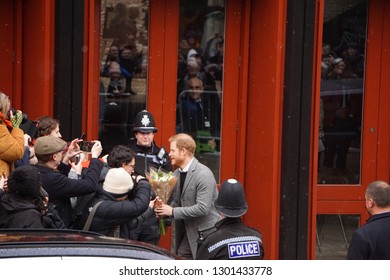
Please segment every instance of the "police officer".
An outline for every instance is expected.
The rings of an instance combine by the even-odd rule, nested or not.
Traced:
[[[172,166],[168,154],[165,149],[156,145],[154,141],[154,135],[158,130],[155,125],[154,117],[150,112],[143,110],[136,115],[135,122],[133,130],[135,135],[135,138],[130,145],[130,147],[136,154],[135,173],[139,175],[145,176],[145,173],[149,172],[151,167],[158,169],[159,168],[167,172],[172,171]],[[138,228],[137,236],[138,234],[137,240],[157,245],[159,241],[158,224],[157,218],[154,215],[143,223],[142,228]],[[153,194],[150,195],[153,199]]]
[[[220,220],[216,223],[214,227],[200,232],[199,233],[197,254],[196,259],[207,260],[205,259],[222,260],[237,259],[258,260],[264,258],[264,252],[261,233],[255,229],[245,226],[240,218],[246,213],[248,208],[242,184],[234,179],[229,179],[222,183],[217,200],[215,202],[215,206],[220,214]]]

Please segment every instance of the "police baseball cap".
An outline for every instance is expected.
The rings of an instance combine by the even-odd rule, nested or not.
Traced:
[[[151,132],[156,132],[159,130],[155,127],[155,123],[153,115],[149,112],[145,110],[143,110],[136,115],[133,131],[136,132],[146,132],[144,133]]]
[[[215,202],[215,206],[217,210],[225,216],[233,218],[240,217],[246,213],[248,206],[245,197],[244,189],[241,183],[234,179],[228,179],[221,184],[220,190],[217,198]]]

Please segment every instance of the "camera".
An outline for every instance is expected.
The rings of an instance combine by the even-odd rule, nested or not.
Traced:
[[[22,112],[22,120],[21,124],[23,124],[28,121],[28,117],[27,114],[26,114]],[[15,116],[17,114],[17,110],[11,107],[10,110],[11,111],[13,116]]]

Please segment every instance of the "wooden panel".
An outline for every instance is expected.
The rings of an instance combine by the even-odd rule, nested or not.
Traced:
[[[176,90],[177,68],[177,52],[178,40],[179,18],[179,0],[172,1],[159,1],[151,2],[150,21],[150,26],[151,30],[150,34],[149,72],[148,79],[148,109],[152,112],[155,117],[159,131],[155,137],[156,143],[169,151],[169,144],[168,140],[176,131]]]
[[[100,73],[100,16],[100,0],[89,0],[85,2],[85,17],[84,40],[86,46],[87,46],[84,58],[84,75],[83,100],[83,121],[82,130],[85,131],[90,139],[98,139],[99,120],[99,99],[100,85],[99,81]],[[99,30],[99,32],[95,32],[95,30]]]
[[[53,68],[54,54],[54,1],[46,0],[39,0],[35,1],[24,1],[23,10],[23,45],[22,100],[22,110],[29,114],[30,118],[35,119],[43,115],[52,115],[53,111],[53,86],[54,72]]]
[[[312,109],[313,113],[312,118],[312,130],[313,132],[311,140],[313,147],[318,147],[318,135],[319,131],[318,127],[320,114],[320,91],[321,73],[320,68],[316,65],[321,65],[322,57],[322,44],[323,28],[322,30],[323,22],[324,5],[323,1],[316,1],[316,11],[314,44],[315,44],[314,50],[315,56],[313,60],[314,63],[313,68],[314,82],[313,87],[314,96],[313,100]],[[311,208],[309,211],[309,218],[308,234],[309,238],[308,243],[308,259],[312,259],[315,258],[316,250],[316,242],[315,244],[317,228],[316,227],[317,192],[318,190],[317,186],[318,174],[318,153],[313,151],[312,153],[311,168],[311,186],[309,190],[309,196]]]
[[[149,56],[148,73],[148,86],[147,109],[152,112],[159,131],[154,138],[157,144],[165,147],[169,153],[168,138],[175,133],[176,114],[175,116],[176,100],[177,40],[179,0],[169,1],[169,4],[165,1],[151,1],[150,4]],[[160,242],[160,246],[169,250],[171,246],[172,227],[168,227],[165,236],[161,236]]]
[[[279,249],[279,198],[281,150],[281,128],[283,85],[284,45],[286,18],[286,1],[264,0],[266,1],[252,1],[251,12],[250,60],[242,67],[249,67],[247,119],[247,148],[245,165],[246,169],[245,177],[246,195],[250,207],[245,218],[246,223],[261,230],[265,241],[266,259],[277,259]]]
[[[239,95],[242,94],[239,87],[242,80],[240,69],[249,69],[244,65],[240,65],[240,48],[247,46],[241,41],[242,11],[242,1],[228,0],[226,3],[225,45],[223,66],[224,68],[223,86],[222,109],[221,150],[220,183],[229,178],[236,177],[236,164],[237,134],[238,109],[244,105],[239,102]],[[241,128],[245,126],[244,119],[238,126]],[[244,177],[238,179],[243,181]]]
[[[0,3],[1,8],[0,11],[0,60],[1,64],[0,71],[0,90],[12,98],[12,105],[16,107],[15,102],[12,97],[13,89],[12,87],[13,75],[13,62],[14,40],[14,13],[13,9],[14,5],[14,1],[5,0],[1,0]]]
[[[377,160],[378,164],[377,179],[378,179],[390,182],[390,111],[388,107],[390,103],[390,85],[389,81],[390,73],[390,50],[389,52],[390,44],[390,1],[385,1],[383,12],[384,17],[383,24],[383,46],[381,55],[381,71],[380,92],[378,114],[379,119],[378,130],[378,156]]]
[[[364,202],[360,201],[343,201],[339,200],[341,201],[324,201],[318,202],[318,206],[316,214],[356,214],[360,215],[361,219],[360,220],[361,225],[365,224],[366,221],[369,217],[369,215],[365,208],[365,206]],[[313,241],[314,243],[315,241],[315,236]]]
[[[241,63],[239,79],[237,118],[239,124],[237,133],[235,165],[235,175],[241,182],[245,183],[245,173],[246,147],[247,123],[248,90],[249,86],[248,84],[249,70],[248,64],[250,51],[249,51],[251,15],[251,1],[242,1],[243,3],[241,18],[240,55],[240,59]],[[223,167],[223,179],[225,176],[225,170]],[[226,116],[227,110],[224,111]],[[222,163],[222,167],[226,166]]]

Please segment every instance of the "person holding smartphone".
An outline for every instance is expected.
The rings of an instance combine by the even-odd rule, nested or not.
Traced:
[[[102,147],[100,141],[96,141],[91,151],[92,157],[86,174],[77,180],[67,177],[72,166],[68,164],[70,159],[80,152],[78,144],[79,139],[73,140],[69,145],[63,140],[57,137],[49,136],[38,137],[35,143],[35,151],[38,161],[37,165],[42,177],[42,186],[47,192],[53,204],[55,204],[60,217],[68,228],[71,226],[72,214],[71,198],[93,193],[101,189],[99,181],[101,171],[103,167],[103,162],[98,159],[102,151]]]

